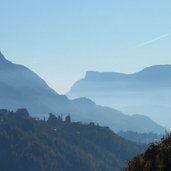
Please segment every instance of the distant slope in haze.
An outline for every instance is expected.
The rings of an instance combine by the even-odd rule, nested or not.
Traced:
[[[101,105],[109,106],[113,108],[117,108],[125,113],[132,114],[137,113],[135,114],[140,114],[147,115],[155,121],[161,124],[166,126],[171,129],[170,123],[171,117],[171,112],[170,114],[171,108],[170,104],[171,98],[171,65],[158,65],[154,66],[148,67],[139,72],[131,74],[127,74],[111,72],[97,72],[91,71],[87,72],[85,78],[82,79],[76,82],[71,89],[66,95],[70,98],[86,97],[91,99],[97,103]]]
[[[74,113],[79,115],[84,118],[85,122],[89,122],[93,121],[100,124],[101,125],[105,126],[106,125],[108,126],[112,129],[117,132],[121,130],[124,131],[130,130],[135,131],[142,133],[146,133],[150,132],[157,133],[164,133],[165,131],[164,127],[157,125],[154,121],[147,117],[142,115],[126,115],[119,111],[112,108],[97,105],[89,99],[83,98],[79,98],[71,101],[74,106]]]

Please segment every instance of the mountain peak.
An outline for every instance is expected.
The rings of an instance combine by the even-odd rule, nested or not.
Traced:
[[[5,58],[3,54],[2,54],[0,50],[0,60],[5,60]]]
[[[0,64],[7,64],[11,62],[7,60],[1,52],[0,50]]]
[[[171,70],[171,65],[170,64],[167,64],[163,65],[155,65],[148,67],[145,68],[141,71],[161,71],[159,72],[163,71],[166,71]]]
[[[170,64],[166,64],[164,65],[155,65],[148,67],[145,68],[141,71],[134,74],[139,74],[149,78],[149,77],[156,78],[157,78],[158,81],[160,76],[160,79],[166,79],[167,77],[167,81],[170,76],[171,70],[171,66]]]

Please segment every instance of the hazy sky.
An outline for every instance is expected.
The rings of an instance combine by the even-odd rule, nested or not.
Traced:
[[[30,68],[41,76],[50,86],[54,88],[60,93],[66,93],[74,82],[84,76],[86,71],[90,70],[103,71],[108,71],[131,72],[139,70],[150,65],[171,63],[171,0],[82,0],[0,0],[0,49],[5,56],[13,62],[23,64]]]

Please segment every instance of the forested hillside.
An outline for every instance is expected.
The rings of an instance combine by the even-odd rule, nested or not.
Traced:
[[[47,121],[30,117],[26,109],[21,109],[16,112],[11,112],[7,110],[0,110],[0,170],[5,171],[96,171],[115,171],[119,170],[125,166],[126,162],[134,156],[143,151],[144,147],[135,144],[120,137],[114,133],[107,127],[103,127],[96,125],[93,123],[88,124],[76,123],[72,123],[70,116],[67,116],[64,121],[61,116],[57,117],[51,113]]]

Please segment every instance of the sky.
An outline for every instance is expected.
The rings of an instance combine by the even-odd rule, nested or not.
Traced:
[[[0,0],[1,9],[0,10],[0,51],[4,54],[6,58],[16,63],[25,65],[38,74],[53,88],[60,94],[67,93],[75,81],[84,77],[86,72],[90,70],[99,71],[108,71],[130,73],[141,70],[145,67],[158,64],[171,64],[171,0],[145,0],[141,1],[133,0],[84,0],[86,1],[77,0]]]

